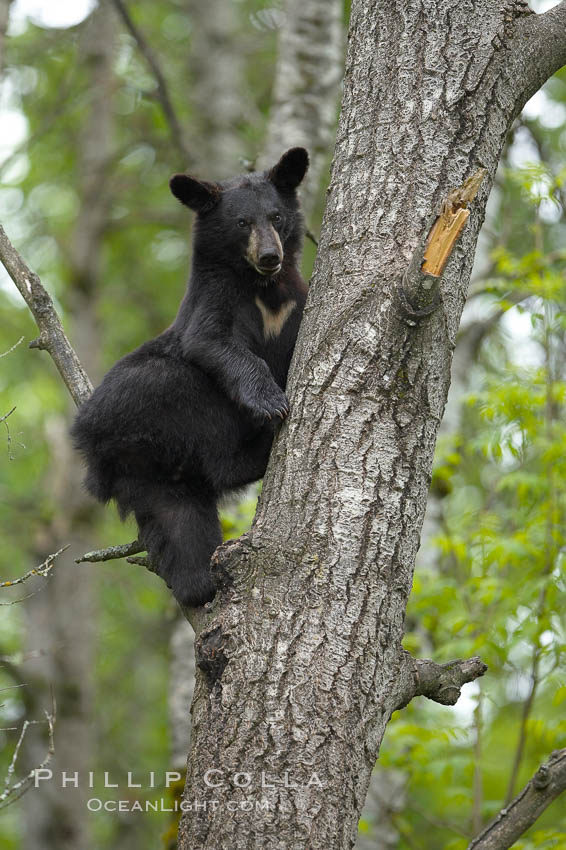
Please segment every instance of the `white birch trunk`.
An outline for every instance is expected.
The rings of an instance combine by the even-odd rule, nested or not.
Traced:
[[[214,179],[230,176],[243,169],[239,160],[246,153],[244,143],[239,131],[248,117],[249,103],[244,75],[244,62],[238,37],[238,5],[224,0],[186,0],[191,26],[188,90],[190,100],[195,112],[195,120],[191,135],[195,158],[194,169]]]
[[[278,52],[268,133],[260,165],[266,167],[276,161],[284,151],[294,146],[303,146],[309,150],[310,166],[302,188],[303,206],[307,215],[311,212],[321,180],[323,169],[328,163],[335,133],[339,87],[343,71],[344,36],[342,23],[343,11],[343,0],[287,0],[278,42]]]

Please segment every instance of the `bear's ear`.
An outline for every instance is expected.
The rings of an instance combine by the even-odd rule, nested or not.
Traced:
[[[216,184],[198,180],[186,174],[176,174],[171,177],[169,183],[172,194],[180,201],[191,209],[198,213],[203,213],[208,211],[213,208],[220,199],[221,191],[220,187]]]
[[[303,179],[308,168],[309,162],[309,158],[308,153],[305,148],[300,147],[296,147],[287,151],[280,159],[277,164],[270,169],[267,174],[268,179],[279,189],[283,191],[294,191]]]

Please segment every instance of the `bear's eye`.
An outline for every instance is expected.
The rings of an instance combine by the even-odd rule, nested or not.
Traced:
[[[280,223],[282,220],[282,218],[280,214],[279,213],[275,213],[272,218],[272,221],[275,223]]]
[[[248,224],[246,220],[242,218],[238,220],[238,225],[240,228],[244,228],[248,226]]]

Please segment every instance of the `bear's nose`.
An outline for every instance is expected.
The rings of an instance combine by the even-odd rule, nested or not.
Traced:
[[[262,253],[259,258],[259,265],[263,268],[273,268],[278,267],[281,261],[281,257],[277,253],[272,252],[268,253]]]

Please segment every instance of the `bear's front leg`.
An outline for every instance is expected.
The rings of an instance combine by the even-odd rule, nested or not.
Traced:
[[[257,374],[251,381],[246,375],[246,380],[241,382],[238,401],[245,408],[260,422],[269,421],[278,418],[283,420],[289,415],[289,403],[283,390],[279,387],[266,366],[268,374]]]
[[[257,356],[242,342],[233,339],[229,340],[211,333],[191,333],[189,328],[183,338],[183,352],[186,357],[196,363],[208,374],[216,380],[228,397],[251,413],[257,421],[261,423],[278,418],[283,421],[289,413],[289,405],[286,395],[276,382],[265,360]]]

